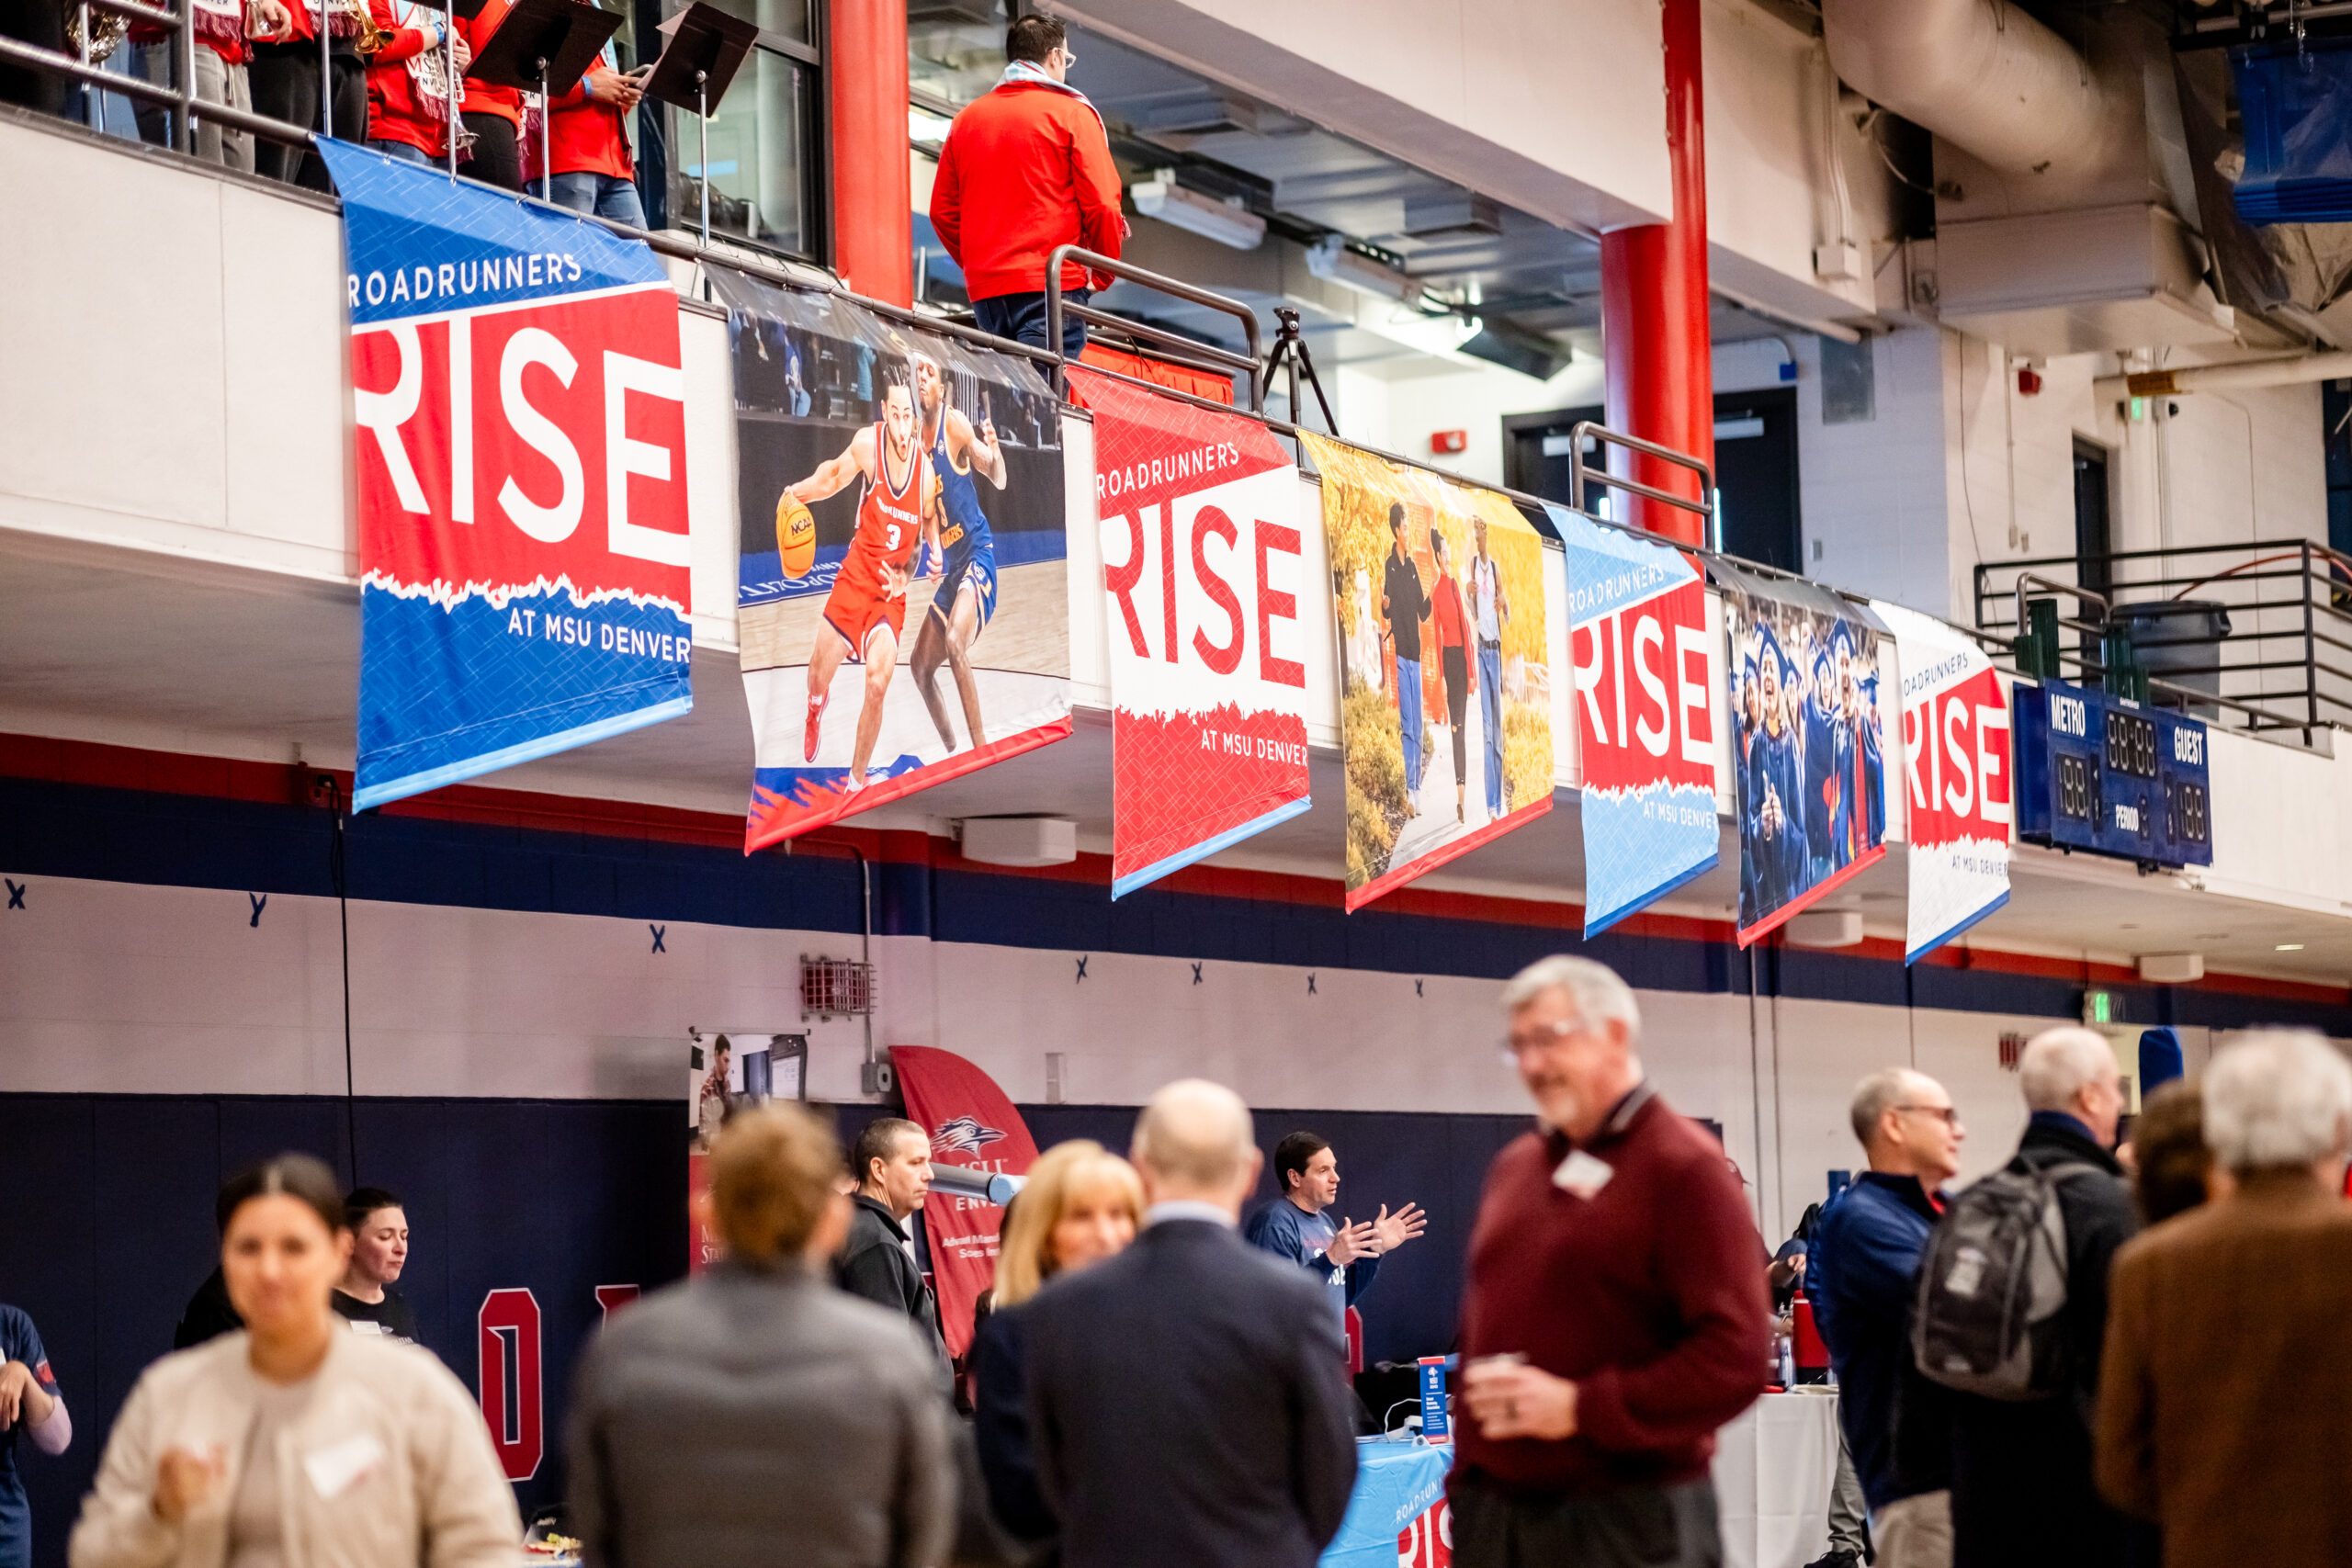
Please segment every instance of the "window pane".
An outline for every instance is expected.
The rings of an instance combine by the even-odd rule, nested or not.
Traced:
[[[810,253],[814,232],[808,221],[805,136],[812,83],[810,73],[791,58],[763,49],[753,50],[708,126],[712,229],[800,255]],[[696,118],[684,111],[673,118],[673,176],[672,190],[672,223],[684,230],[699,226],[701,153]]]
[[[810,19],[810,0],[711,0],[720,10],[754,23],[764,31],[803,45],[814,42]],[[684,0],[672,0],[671,12],[684,9]]]
[[[1003,43],[1009,21],[1004,0],[941,6],[936,0],[909,0],[910,85],[913,95],[961,107],[993,87],[1004,68]]]

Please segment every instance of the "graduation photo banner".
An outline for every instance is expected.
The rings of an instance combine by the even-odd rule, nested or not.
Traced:
[[[1330,559],[1342,688],[1341,734],[1347,815],[1345,908],[1351,911],[1549,810],[1554,772],[1544,579],[1551,565],[1542,537],[1507,497],[1304,431],[1301,436],[1321,477],[1321,510]]]
[[[320,141],[345,210],[361,599],[361,648],[354,809],[364,809],[673,717],[691,708],[686,463],[677,295],[650,250],[601,227],[348,143]]]
[[[1724,595],[1742,862],[1737,941],[1745,948],[1849,882],[1884,855],[1883,745],[1877,698],[1883,653],[1891,653],[1883,626],[1868,613],[1807,581],[1766,578],[1717,561],[1710,569]]]
[[[2013,807],[2011,725],[2008,691],[1987,656],[1973,640],[1939,620],[1875,600],[1871,609],[1894,634],[1902,683],[1902,734],[1907,792],[1908,877],[1906,964],[1917,962],[2003,906],[2009,895],[2008,864]]]
[[[1159,395],[1126,380],[1072,367],[1071,389],[1094,416],[1096,509],[1104,566],[1113,723],[1113,897],[1120,897],[1309,808],[1301,600],[1307,599],[1298,516],[1301,484],[1293,460],[1262,423]]]
[[[719,266],[708,272],[729,317],[736,395],[741,661],[755,739],[755,772],[747,819],[747,853],[1064,738],[1070,734],[1065,476],[1060,405],[1028,362],[887,320],[829,292],[785,288]]]
[[[1564,543],[1574,699],[1582,780],[1581,810],[1586,886],[1585,934],[1589,939],[1714,866],[1721,856],[1713,784],[1720,648],[1708,635],[1705,586],[1696,561],[1679,550],[1593,521],[1564,507],[1547,506],[1547,514]]]

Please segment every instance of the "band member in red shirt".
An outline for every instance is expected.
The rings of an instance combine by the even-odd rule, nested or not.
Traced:
[[[647,224],[634,178],[634,166],[625,122],[639,102],[650,66],[627,73],[619,73],[616,52],[608,40],[599,59],[577,85],[553,99],[549,130],[552,200],[558,205],[641,229]]]
[[[513,191],[524,189],[519,149],[523,118],[523,98],[519,89],[465,79],[461,104],[463,126],[470,137],[469,159],[463,171],[472,178]],[[509,0],[490,0],[472,17],[457,17],[455,24],[461,45],[478,55],[512,7]]]
[[[455,116],[444,64],[445,15],[407,0],[369,0],[371,17],[382,37],[368,66],[368,145],[376,151],[414,163],[437,163],[447,158],[449,126]],[[455,64],[461,74],[472,56],[462,38],[455,43]]]

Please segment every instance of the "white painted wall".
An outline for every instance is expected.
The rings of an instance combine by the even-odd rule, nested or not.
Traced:
[[[1497,1048],[1496,983],[1353,971],[1319,970],[1311,998],[1301,968],[1212,962],[1200,987],[1186,959],[1091,953],[1085,985],[1073,984],[1069,953],[884,937],[876,940],[879,1042],[956,1050],[989,1072],[1016,1101],[1045,1101],[1046,1054],[1065,1055],[1064,1097],[1072,1103],[1135,1104],[1171,1077],[1206,1074],[1265,1106],[1513,1113],[1526,1102]],[[854,956],[855,936],[670,923],[657,955],[643,921],[356,901],[350,906],[355,1087],[366,1095],[576,1099],[683,1097],[685,1030],[800,1031],[796,963],[802,953]],[[273,894],[254,926],[244,892],[40,878],[37,905],[0,925],[0,1092],[336,1094],[344,1088],[337,908],[332,899]],[[1645,1066],[1677,1109],[1720,1122],[1731,1155],[1760,1189],[1768,1224],[1783,1235],[1831,1170],[1858,1164],[1844,1111],[1854,1081],[1889,1062],[1912,1062],[1944,1079],[1970,1124],[1970,1175],[2004,1157],[2023,1119],[2014,1079],[1996,1065],[1999,1033],[2048,1021],[1769,998],[1756,1007],[1731,994],[1643,992]],[[854,1101],[864,1035],[855,1022],[810,1024],[810,1098]],[[2187,1031],[2191,1065],[2202,1060],[2203,1032]]]

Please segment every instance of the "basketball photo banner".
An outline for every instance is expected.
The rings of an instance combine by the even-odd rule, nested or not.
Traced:
[[[1027,362],[882,319],[828,292],[786,289],[716,266],[709,273],[729,314],[736,389],[740,550],[738,615],[741,666],[755,738],[755,773],[747,821],[747,853],[1069,735],[1066,500],[1059,403]]]
[[[1723,595],[1727,639],[1742,856],[1737,941],[1744,948],[1853,880],[1884,855],[1884,747],[1878,700],[1882,659],[1893,651],[1883,626],[1871,614],[1808,581],[1765,578],[1716,561],[1711,569]]]
[[[1564,543],[1575,716],[1578,726],[1586,897],[1584,933],[1589,939],[1708,870],[1720,860],[1720,829],[1713,796],[1720,649],[1708,634],[1705,587],[1698,565],[1683,552],[1554,505],[1546,513]]]
[[[1900,606],[1874,601],[1871,609],[1894,634],[1902,680],[1902,729],[1907,792],[1908,877],[1906,964],[1917,962],[2002,907],[2009,896],[2008,866],[2013,812],[2011,723],[2008,689],[1976,642],[1947,625]]]
[[[1309,806],[1301,601],[1318,605],[1306,588],[1298,521],[1299,477],[1291,458],[1262,423],[1167,398],[1114,377],[1073,367],[1071,387],[1094,417],[1097,512],[1104,568],[1114,744],[1114,897],[1122,896],[1306,810]]]
[[[677,295],[650,250],[605,229],[347,143],[321,141],[345,210],[362,614],[355,809],[364,809],[679,716],[691,708],[686,466]]]
[[[1351,911],[1549,810],[1555,763],[1551,733],[1544,580],[1550,566],[1542,537],[1507,497],[1324,437],[1301,432],[1321,479],[1321,508],[1332,571],[1342,689],[1341,732],[1347,811],[1345,907]]]

